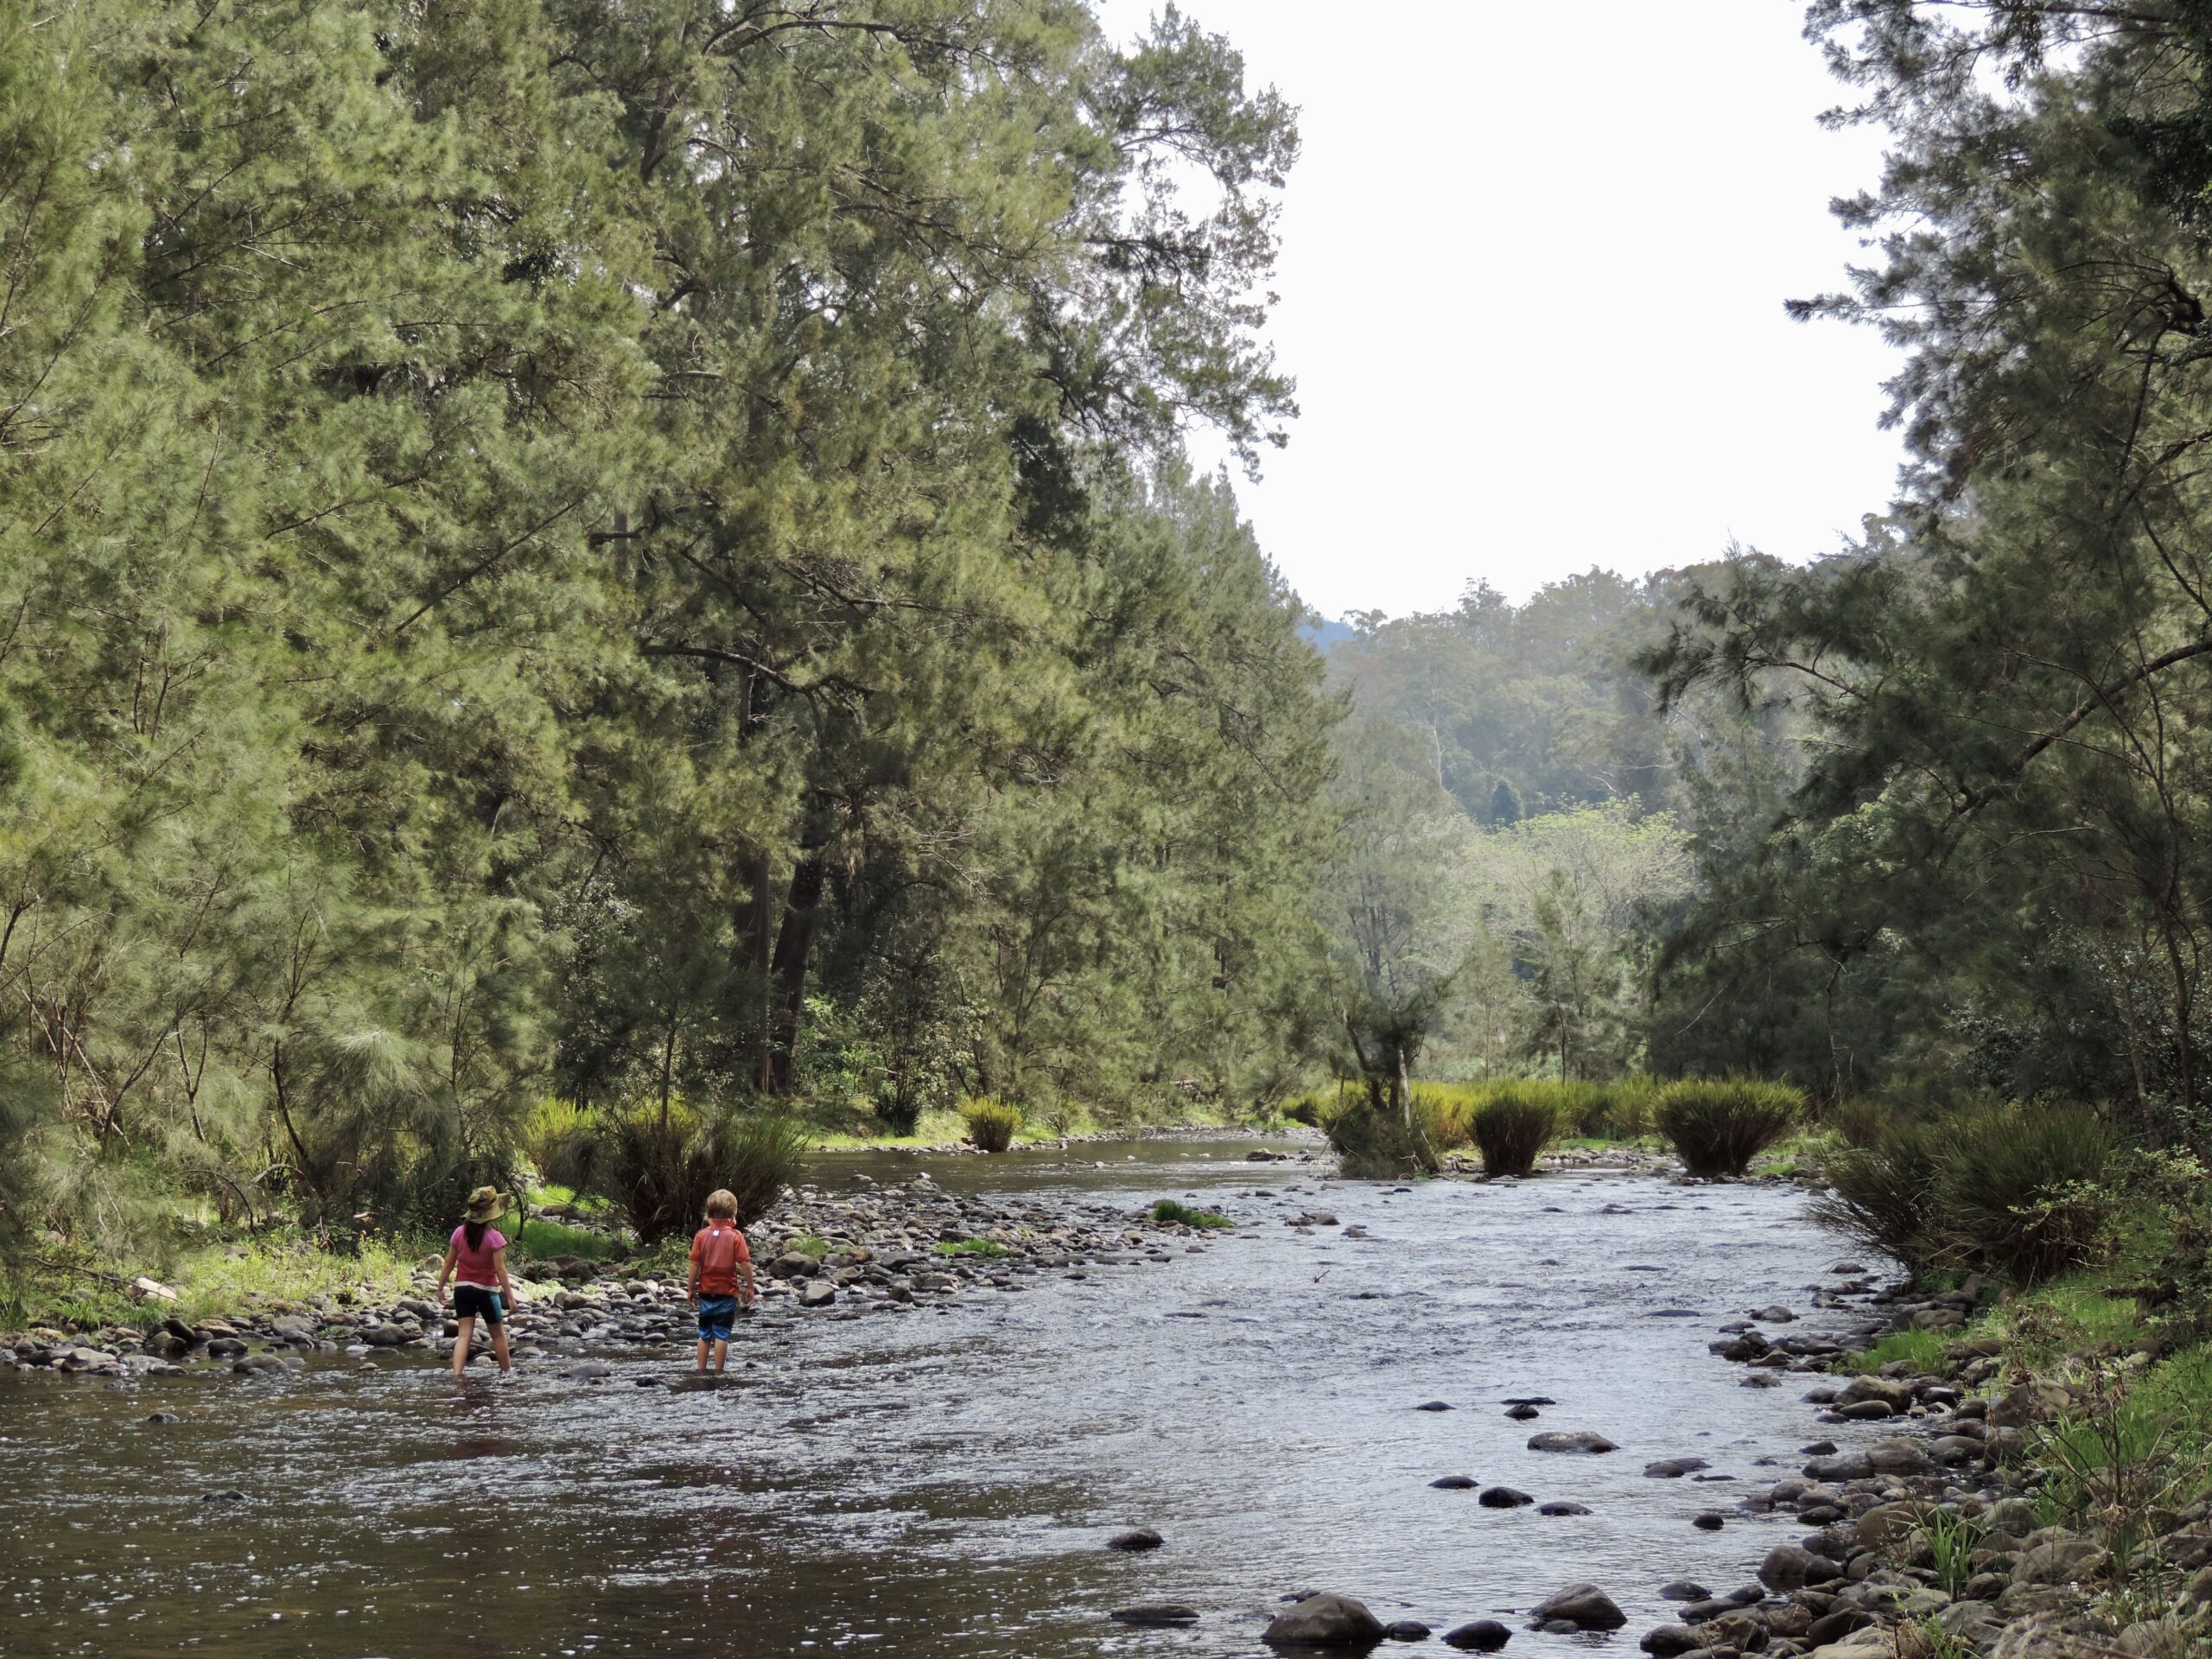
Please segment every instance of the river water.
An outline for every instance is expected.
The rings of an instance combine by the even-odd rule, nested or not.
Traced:
[[[690,1362],[610,1352],[611,1382],[578,1382],[543,1361],[508,1382],[453,1383],[433,1359],[318,1357],[290,1382],[245,1382],[220,1371],[129,1384],[0,1375],[0,1653],[32,1656],[807,1655],[840,1649],[904,1656],[1258,1655],[1264,1618],[1285,1593],[1310,1586],[1361,1596],[1382,1620],[1506,1619],[1571,1580],[1594,1580],[1630,1614],[1618,1651],[1667,1615],[1659,1586],[1687,1573],[1720,1592],[1740,1585],[1789,1522],[1736,1514],[1734,1497],[1794,1468],[1814,1427],[1799,1386],[1759,1389],[1706,1350],[1716,1326],[1779,1300],[1806,1317],[1794,1332],[1840,1330],[1809,1299],[1840,1253],[1788,1186],[1686,1187],[1624,1173],[1398,1187],[1319,1179],[1313,1166],[1243,1165],[1240,1147],[1153,1142],[1007,1159],[820,1159],[823,1183],[930,1171],[946,1185],[1069,1191],[1139,1208],[1162,1196],[1198,1194],[1240,1224],[1205,1253],[1034,1279],[1022,1294],[967,1293],[942,1311],[764,1319],[740,1331],[742,1376],[719,1390],[632,1386]],[[1478,1508],[1474,1492],[1428,1486],[1450,1473],[1589,1506],[1586,1517]],[[1111,1608],[1154,1599],[1190,1603],[1204,1618],[1189,1630],[1133,1630],[1106,1621]],[[1622,1448],[1599,1458],[1529,1452],[1531,1431],[1597,1429]],[[1166,1535],[1166,1548],[1130,1557],[1102,1548],[1112,1530],[1141,1523]],[[1647,1461],[1701,1456],[1725,1481],[1644,1478]],[[1563,1654],[1596,1641],[1522,1633],[1510,1652]],[[1368,1237],[1283,1224],[1305,1209],[1325,1209]],[[1537,1423],[1507,1421],[1505,1398],[1552,1396]],[[1709,1508],[1731,1516],[1717,1534],[1689,1524]]]

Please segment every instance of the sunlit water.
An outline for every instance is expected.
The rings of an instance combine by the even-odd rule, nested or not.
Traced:
[[[1318,1179],[1312,1167],[1243,1166],[1220,1148],[1153,1144],[1005,1160],[926,1160],[946,1185],[1072,1189],[1137,1209],[1160,1196],[1201,1192],[1241,1226],[1205,1255],[1034,1277],[1021,1293],[966,1292],[945,1311],[767,1318],[741,1331],[744,1376],[721,1390],[635,1387],[639,1376],[678,1376],[690,1355],[611,1352],[612,1382],[573,1382],[541,1360],[506,1383],[453,1383],[432,1358],[318,1358],[290,1382],[242,1381],[219,1370],[133,1385],[0,1375],[0,1651],[10,1655],[788,1655],[845,1649],[913,1656],[1255,1655],[1270,1607],[1301,1586],[1357,1594],[1384,1620],[1506,1618],[1573,1580],[1599,1582],[1630,1614],[1618,1650],[1667,1614],[1658,1587],[1686,1573],[1721,1592],[1741,1584],[1789,1521],[1735,1515],[1732,1503],[1815,1433],[1799,1385],[1758,1390],[1706,1350],[1715,1326],[1778,1300],[1807,1316],[1794,1332],[1838,1330],[1808,1300],[1839,1252],[1788,1187],[1688,1188],[1622,1174],[1393,1188]],[[1431,1489],[1446,1473],[1589,1505],[1586,1518],[1478,1508],[1473,1491]],[[1132,1630],[1106,1621],[1114,1607],[1162,1599],[1202,1611],[1194,1630]],[[1540,1428],[1598,1429],[1620,1444],[1609,1457],[1546,1455],[1524,1447]],[[823,1180],[906,1175],[914,1159],[824,1160]],[[1733,1481],[1644,1478],[1647,1461],[1688,1454]],[[1166,1548],[1136,1557],[1102,1548],[1111,1530],[1140,1523],[1164,1533]],[[1303,1209],[1325,1209],[1369,1238],[1284,1225]],[[1511,1652],[1564,1654],[1593,1641],[1522,1633]],[[1503,1400],[1553,1395],[1539,1423],[1508,1421]],[[1706,1509],[1731,1514],[1719,1534],[1689,1525]]]

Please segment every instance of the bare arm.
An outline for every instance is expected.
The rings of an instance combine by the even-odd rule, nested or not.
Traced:
[[[749,1256],[741,1258],[738,1266],[741,1299],[746,1306],[751,1306],[755,1298],[755,1285],[753,1267]]]
[[[448,1283],[454,1270],[457,1258],[457,1248],[450,1243],[440,1270],[437,1285],[436,1298],[441,1304],[444,1300]]]
[[[493,1262],[495,1272],[499,1281],[506,1306],[512,1310],[518,1303],[507,1270],[505,1248],[493,1251]]]

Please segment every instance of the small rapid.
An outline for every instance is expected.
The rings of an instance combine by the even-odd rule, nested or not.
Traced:
[[[1200,1142],[1147,1142],[997,1160],[870,1155],[817,1160],[822,1185],[908,1179],[1140,1208],[1193,1194],[1236,1221],[1235,1236],[1167,1261],[1089,1264],[908,1311],[779,1314],[741,1327],[724,1386],[693,1385],[688,1349],[607,1351],[606,1380],[577,1381],[556,1362],[524,1363],[512,1381],[452,1382],[434,1357],[320,1356],[281,1381],[207,1373],[127,1383],[0,1374],[0,1651],[23,1659],[68,1655],[799,1655],[834,1649],[1048,1659],[1108,1654],[1259,1655],[1264,1620],[1287,1592],[1313,1587],[1360,1596],[1382,1620],[1504,1619],[1516,1654],[1565,1651],[1592,1641],[1519,1631],[1520,1613],[1572,1580],[1594,1580],[1629,1614],[1618,1649],[1669,1616],[1659,1587],[1687,1575],[1719,1592],[1743,1584],[1790,1521],[1738,1511],[1737,1499],[1795,1470],[1815,1430],[1797,1377],[1763,1389],[1707,1350],[1718,1328],[1777,1302],[1798,1314],[1792,1332],[1842,1334],[1853,1316],[1814,1300],[1840,1250],[1789,1185],[1682,1186],[1645,1174],[1567,1172],[1517,1183],[1354,1184]],[[1475,1491],[1431,1487],[1451,1474],[1588,1509],[1581,1516],[1478,1507]],[[1115,1607],[1163,1600],[1200,1611],[1188,1630],[1132,1630],[1108,1620]],[[1595,1430],[1619,1446],[1605,1456],[1536,1452],[1525,1443],[1541,1430]],[[1166,1547],[1133,1556],[1103,1548],[1113,1531],[1151,1526]],[[1701,1458],[1708,1467],[1677,1479],[1647,1477],[1647,1464]],[[1508,1420],[1507,1399],[1548,1396],[1537,1421]]]

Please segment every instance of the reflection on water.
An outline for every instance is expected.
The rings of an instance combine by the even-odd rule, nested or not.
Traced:
[[[1383,1619],[1506,1618],[1575,1578],[1599,1581],[1630,1614],[1626,1640],[1664,1617],[1658,1586],[1687,1573],[1720,1590],[1739,1584],[1789,1522],[1746,1516],[1706,1534],[1690,1518],[1776,1475],[1810,1430],[1798,1388],[1754,1389],[1705,1350],[1712,1328],[1777,1300],[1804,1312],[1837,1247],[1804,1223],[1801,1196],[1784,1188],[1687,1189],[1636,1176],[1568,1175],[1489,1187],[1439,1181],[1412,1189],[1319,1180],[1313,1166],[1243,1165],[1241,1148],[1152,1143],[991,1159],[825,1159],[824,1184],[929,1173],[945,1185],[1073,1189],[1138,1206],[1199,1190],[1241,1225],[1209,1254],[1038,1278],[1023,1295],[969,1292],[945,1311],[764,1319],[739,1333],[753,1368],[708,1389],[688,1381],[689,1344],[651,1362],[613,1352],[607,1382],[571,1382],[549,1361],[457,1387],[432,1360],[324,1358],[275,1384],[211,1373],[136,1386],[0,1377],[0,1651],[16,1655],[787,1655],[849,1647],[910,1656],[1254,1655],[1268,1607],[1301,1586],[1359,1594]],[[1585,1518],[1488,1509],[1427,1483],[1452,1473],[1588,1505]],[[1187,1601],[1205,1614],[1194,1631],[1137,1631],[1106,1624],[1107,1611],[1138,1600]],[[1542,1427],[1597,1429],[1621,1446],[1608,1458],[1544,1456],[1523,1443]],[[1109,1532],[1139,1523],[1166,1534],[1166,1548],[1135,1557],[1104,1550]],[[1692,1454],[1712,1463],[1703,1480],[1645,1479],[1647,1461]],[[1366,1237],[1284,1225],[1306,1208],[1325,1208]],[[1555,1398],[1534,1425],[1503,1416],[1516,1395]],[[1582,1642],[1518,1634],[1512,1651],[1564,1652]]]

